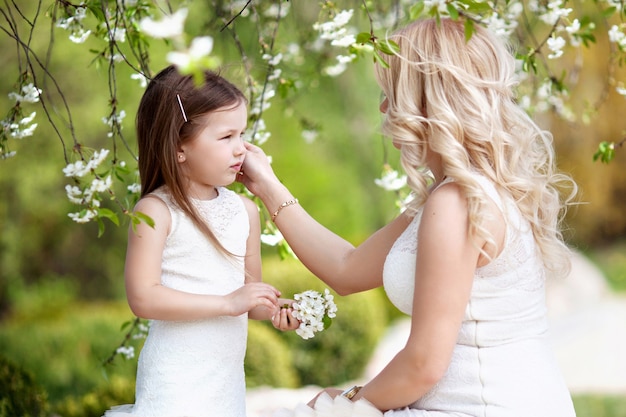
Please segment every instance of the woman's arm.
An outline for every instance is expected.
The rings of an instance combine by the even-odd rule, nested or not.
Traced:
[[[125,280],[128,303],[134,314],[143,318],[165,320],[190,320],[227,315],[236,316],[244,313],[257,306],[273,309],[277,308],[278,291],[269,285],[259,282],[251,283],[227,295],[223,296],[187,293],[161,285],[161,272],[162,254],[171,223],[170,211],[160,199],[153,197],[147,197],[139,201],[134,209],[151,217],[155,223],[154,229],[143,222],[136,226],[136,231],[129,227],[125,272]]]
[[[247,240],[245,261],[246,283],[262,282],[262,265],[260,235],[261,231],[260,224],[260,217],[256,204],[246,197],[240,196],[248,213],[248,217],[250,222],[250,232]],[[249,318],[257,320],[271,320],[274,327],[283,331],[294,330],[299,327],[300,322],[291,315],[292,310],[291,307],[278,309],[274,308],[270,309],[265,306],[260,306],[254,308],[249,311]],[[277,302],[279,307],[286,305],[292,306],[293,301],[292,299],[278,298]]]
[[[281,209],[275,219],[275,223],[288,243],[299,259],[309,270],[341,295],[345,295],[374,288],[382,285],[382,272],[385,258],[394,242],[410,222],[410,218],[403,214],[378,231],[356,248],[350,243],[323,226],[314,219],[298,204],[292,204]],[[254,145],[246,144],[248,149],[243,171],[240,181],[244,183],[248,189],[260,198],[271,214],[275,213],[283,203],[293,200],[294,196],[275,176],[263,151]]]
[[[377,376],[360,390],[355,399],[364,397],[382,411],[405,406],[419,399],[443,377],[449,365],[470,295],[475,271],[480,253],[479,249],[486,243],[469,237],[468,232],[469,221],[466,201],[459,187],[451,182],[434,191],[425,205],[419,229],[411,328],[410,336],[405,346]],[[495,222],[490,228],[504,228],[504,223]]]

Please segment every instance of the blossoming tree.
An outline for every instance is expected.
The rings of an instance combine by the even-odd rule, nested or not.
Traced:
[[[3,32],[16,42],[15,57],[20,62],[15,91],[7,95],[14,104],[1,122],[0,155],[2,159],[19,157],[11,148],[12,142],[33,135],[42,117],[30,109],[37,103],[63,143],[72,143],[71,152],[66,154],[66,168],[59,174],[68,177],[67,197],[79,210],[68,215],[79,224],[97,220],[102,226],[104,217],[119,225],[119,214],[128,215],[133,223],[151,220],[130,211],[133,198],[125,201],[116,194],[114,184],[121,181],[130,195],[139,195],[136,171],[136,158],[122,133],[125,106],[135,104],[118,102],[115,80],[121,66],[133,69],[131,76],[144,86],[153,73],[150,63],[150,44],[165,39],[170,49],[166,59],[185,73],[199,75],[204,68],[216,68],[222,59],[213,52],[213,37],[206,35],[218,30],[230,33],[233,42],[228,46],[238,52],[246,70],[246,86],[251,105],[248,139],[261,145],[271,137],[262,115],[276,99],[287,99],[304,84],[301,80],[313,77],[336,77],[354,60],[370,57],[382,63],[381,54],[394,53],[394,44],[387,41],[385,35],[399,23],[426,15],[464,19],[468,38],[476,25],[485,25],[516,45],[522,82],[519,89],[519,102],[531,113],[551,111],[568,120],[589,120],[607,94],[626,95],[624,80],[613,77],[626,58],[626,6],[622,0],[608,0],[576,3],[565,0],[541,1],[426,0],[420,1],[396,0],[384,5],[366,1],[320,1],[315,10],[310,4],[302,9],[303,0],[213,1],[213,14],[206,17],[203,30],[184,32],[190,6],[186,2],[134,0],[101,1],[31,0],[35,5],[32,15],[15,2],[6,2],[0,8],[4,17]],[[108,69],[110,112],[101,118],[108,127],[109,146],[96,151],[75,134],[71,103],[65,101],[63,91],[57,91],[56,102],[42,90],[44,84],[57,89],[56,75],[48,71],[45,60],[31,43],[30,37],[36,26],[46,24],[58,35],[65,33],[73,43],[82,44],[91,36],[100,39],[100,50],[87,50],[101,66]],[[596,45],[598,39],[608,39],[610,70],[602,97],[579,115],[571,109],[569,92],[577,67],[564,68],[564,58]],[[301,42],[284,38],[279,25],[293,10],[318,15]],[[402,176],[386,165],[377,184],[393,191],[402,190],[405,184]],[[608,163],[624,138],[599,142],[595,158]],[[322,61],[322,69],[315,75],[299,73],[298,62],[308,59]],[[239,38],[243,25],[255,27],[258,43],[250,48]],[[282,240],[268,220],[263,241],[274,245]],[[350,23],[355,13],[367,15],[368,27],[357,27]],[[58,108],[64,108],[66,122],[64,126],[49,117]],[[314,127],[303,125],[302,136],[312,141],[316,135]],[[117,210],[103,207],[101,203],[105,197],[117,202]]]

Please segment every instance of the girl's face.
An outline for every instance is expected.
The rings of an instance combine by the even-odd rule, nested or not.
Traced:
[[[187,191],[191,197],[202,199],[209,199],[216,196],[215,187],[228,185],[234,182],[239,171],[244,161],[246,152],[242,136],[245,130],[247,122],[247,111],[246,106],[243,102],[233,107],[227,107],[219,109],[208,114],[204,117],[205,127],[198,135],[181,146],[176,159],[181,165],[183,174],[188,180]]]

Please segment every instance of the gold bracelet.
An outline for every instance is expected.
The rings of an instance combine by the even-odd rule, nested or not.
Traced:
[[[360,386],[355,385],[351,387],[342,392],[341,395],[342,396],[350,400],[360,391],[362,387]]]
[[[297,198],[295,199],[289,200],[281,204],[276,211],[272,214],[271,219],[273,221],[275,221],[276,218],[282,209],[288,206],[298,204],[298,200]]]

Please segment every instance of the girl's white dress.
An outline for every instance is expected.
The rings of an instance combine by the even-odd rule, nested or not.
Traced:
[[[115,407],[105,413],[105,417],[246,417],[244,363],[247,333],[247,314],[235,317],[228,316],[192,321],[152,321],[148,335],[139,358],[137,375],[135,404]],[[191,293],[225,295],[243,286],[245,277],[242,257],[228,259],[219,253],[215,248],[172,201],[164,186],[152,193],[165,202],[170,211],[172,223],[163,254],[162,269],[162,285]],[[219,188],[217,198],[210,200],[193,200],[199,211],[207,220],[218,239],[230,253],[241,255],[245,254],[249,228],[249,219],[240,196],[226,188]]]
[[[449,367],[445,375],[430,391],[408,407],[384,412],[386,417],[574,417],[575,413],[569,393],[549,346],[544,283],[545,274],[530,228],[510,198],[500,197],[493,184],[484,178],[477,176],[479,183],[489,197],[498,205],[507,222],[505,247],[500,255],[489,264],[476,270],[472,292]],[[406,314],[411,314],[414,288],[417,242],[416,238],[421,216],[421,210],[389,251],[384,268],[384,288],[392,303]],[[276,413],[276,417],[291,416],[373,417],[384,415],[364,399],[353,403],[339,396],[333,400],[325,393],[316,403],[316,411],[302,404],[294,411],[282,410]]]

